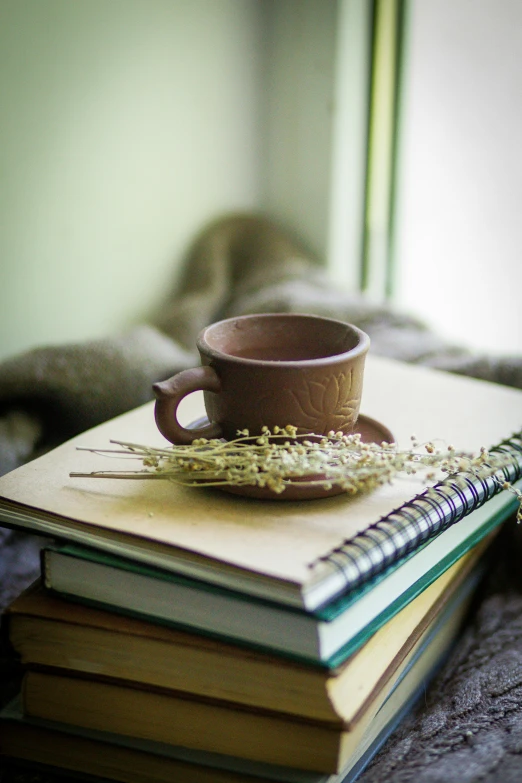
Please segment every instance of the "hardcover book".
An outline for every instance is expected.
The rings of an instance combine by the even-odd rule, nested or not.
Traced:
[[[9,639],[24,666],[30,668],[44,667],[127,681],[226,702],[230,702],[334,724],[352,724],[374,698],[381,685],[401,663],[464,584],[474,585],[470,577],[489,544],[489,540],[483,540],[391,619],[342,665],[334,669],[292,661],[277,655],[267,655],[250,648],[187,632],[70,602],[50,595],[38,583],[15,600],[8,609],[6,616]]]
[[[235,758],[248,762],[285,768],[317,773],[327,774],[340,781],[357,762],[386,725],[397,716],[425,684],[444,658],[457,635],[478,575],[473,571],[445,607],[432,621],[404,658],[389,670],[364,708],[350,724],[340,721],[326,722],[184,693],[102,676],[93,676],[60,670],[29,668],[24,677],[22,690],[23,712],[29,718],[78,727],[86,730],[130,737],[138,741],[147,741]]]
[[[67,776],[67,780],[85,780],[85,775],[94,775],[104,781],[108,779],[133,783],[171,783],[177,781],[188,783],[349,783],[355,781],[421,694],[425,687],[423,683],[406,699],[401,692],[393,693],[380,710],[363,736],[359,748],[340,773],[324,773],[251,761],[245,759],[120,735],[88,729],[71,724],[32,718],[23,715],[20,696],[0,712],[0,756],[8,772],[40,771],[50,776],[54,771]],[[397,706],[397,699],[403,698],[402,706]]]
[[[198,581],[92,549],[69,545],[45,547],[42,552],[42,578],[46,589],[65,598],[180,628],[249,647],[334,669],[339,666],[380,628],[436,581],[453,565],[452,574],[464,569],[469,558],[462,555],[491,531],[498,530],[499,522],[497,515],[485,516],[484,509],[477,509],[457,527],[436,539],[398,568],[394,568],[321,610],[312,612],[271,602]],[[467,537],[462,541],[455,542],[454,532]],[[476,516],[485,518],[477,522]]]

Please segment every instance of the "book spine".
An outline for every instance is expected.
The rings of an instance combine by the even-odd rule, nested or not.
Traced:
[[[327,563],[343,576],[345,586],[340,595],[362,585],[421,546],[426,542],[477,509],[502,490],[503,480],[514,483],[522,478],[522,431],[498,445],[490,451],[506,453],[512,460],[499,471],[504,477],[494,476],[482,477],[476,474],[449,476],[432,486],[353,537],[345,540],[338,546],[318,559],[315,563]]]

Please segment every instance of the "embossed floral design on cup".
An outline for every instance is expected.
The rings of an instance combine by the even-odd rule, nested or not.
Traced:
[[[353,371],[334,373],[325,376],[322,381],[310,380],[303,376],[297,380],[293,388],[268,394],[259,400],[260,419],[271,419],[274,407],[279,405],[283,396],[288,396],[287,408],[295,408],[294,420],[299,421],[298,434],[310,433],[327,434],[330,430],[348,432],[354,429],[358,417],[360,404],[360,390],[353,388]]]
[[[153,386],[156,398],[155,414],[158,427],[164,436],[173,443],[188,443],[198,437],[233,439],[239,430],[248,429],[251,434],[260,433],[264,425],[273,430],[275,426],[295,425],[300,433],[327,434],[330,430],[352,433],[356,423],[361,400],[365,359],[370,343],[368,336],[357,327],[338,320],[303,314],[256,314],[227,319],[211,325],[200,333],[197,343],[203,365],[180,373]],[[194,430],[181,427],[176,415],[178,404],[188,393],[203,389],[209,426]]]

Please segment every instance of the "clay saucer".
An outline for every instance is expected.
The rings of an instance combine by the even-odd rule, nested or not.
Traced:
[[[232,494],[252,498],[270,500],[308,500],[332,497],[344,493],[343,489],[335,485],[329,489],[318,486],[300,486],[297,482],[286,487],[282,493],[277,493],[266,487],[251,486],[247,485],[238,487],[230,486],[219,487],[219,490]],[[362,441],[366,443],[393,443],[395,439],[388,428],[373,418],[360,414],[355,429],[355,433],[360,434]],[[188,429],[195,429],[206,425],[209,421],[205,416],[188,425]]]

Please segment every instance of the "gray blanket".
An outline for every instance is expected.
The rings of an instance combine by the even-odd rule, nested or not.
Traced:
[[[522,357],[479,354],[445,342],[414,318],[387,307],[376,307],[359,295],[347,295],[330,283],[323,267],[291,234],[260,215],[235,215],[218,220],[198,235],[185,260],[182,274],[157,313],[152,313],[149,322],[104,340],[38,348],[0,363],[0,474],[12,469],[79,432],[151,399],[151,384],[197,362],[193,346],[197,332],[208,323],[228,316],[256,312],[308,312],[337,318],[357,324],[371,336],[373,353],[522,388]],[[522,780],[522,597],[517,579],[520,559],[519,533],[514,523],[508,523],[497,546],[495,566],[477,600],[458,647],[412,716],[401,726],[360,779],[362,783],[435,783],[508,782]],[[1,528],[0,610],[38,574],[39,539]]]

